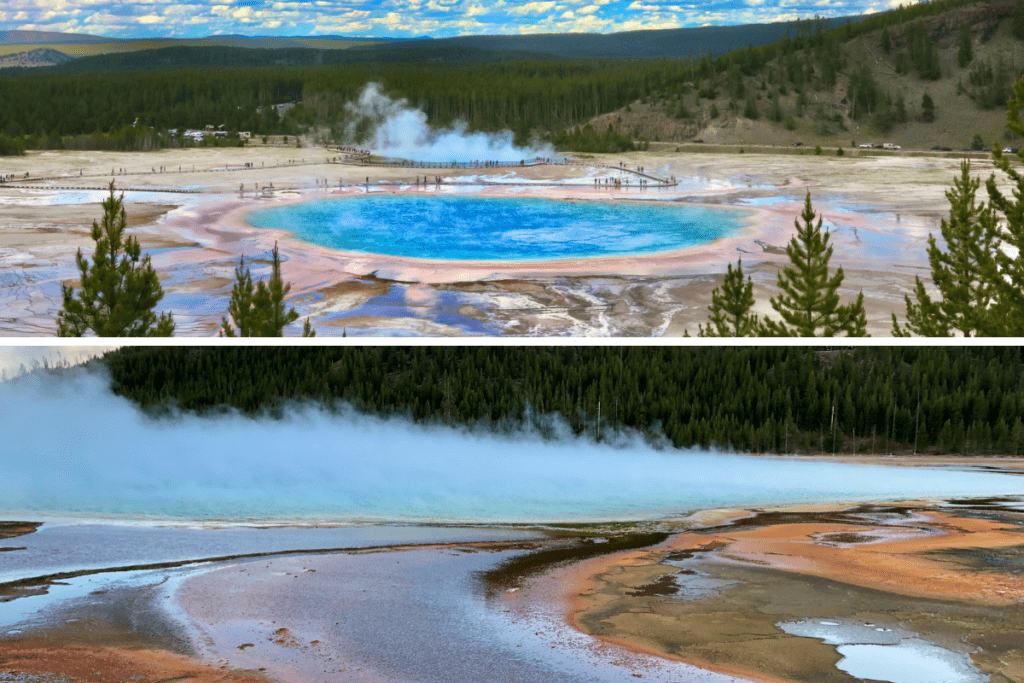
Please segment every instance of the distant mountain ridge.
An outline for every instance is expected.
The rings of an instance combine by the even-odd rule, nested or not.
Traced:
[[[526,53],[568,58],[647,58],[700,56],[709,52],[716,57],[732,49],[776,42],[809,20],[776,23],[631,31],[605,34],[591,33],[505,35],[473,35],[450,38],[415,38],[326,36],[247,36],[235,34],[194,38],[153,38],[121,39],[87,35],[18,31],[0,32],[0,44],[60,45],[117,43],[126,47],[110,51],[120,52],[137,44],[136,50],[182,46],[197,47],[228,47],[258,49],[311,49],[352,48],[385,51],[419,50],[425,48],[469,48],[495,53]],[[815,19],[826,29],[862,21],[863,16]],[[351,48],[344,43],[356,43]]]
[[[9,45],[62,44],[95,44],[115,42],[121,42],[117,39],[85,34],[64,33],[20,30],[12,30],[8,31],[0,31],[0,44]]]
[[[476,48],[493,51],[518,51],[549,54],[570,58],[647,58],[701,56],[710,50],[713,56],[718,56],[732,49],[756,46],[781,40],[789,33],[795,34],[801,24],[806,25],[808,20],[763,24],[751,24],[731,26],[712,26],[672,29],[642,30],[606,34],[588,33],[507,35],[480,35],[433,39],[428,44],[435,46],[445,45]],[[819,20],[824,30],[862,21],[864,15]],[[409,41],[396,46],[381,47],[376,49],[411,49],[425,45],[420,41]]]
[[[215,35],[195,38],[156,37],[134,38],[119,38],[82,34],[20,30],[0,31],[0,45],[35,45],[46,44],[61,45],[145,42],[163,42],[175,44],[191,44],[279,48],[286,47],[308,47],[307,43],[311,41],[343,41],[361,43],[384,43],[432,40],[429,36],[409,38],[383,37],[358,37],[331,35],[305,36],[249,36],[238,34]]]

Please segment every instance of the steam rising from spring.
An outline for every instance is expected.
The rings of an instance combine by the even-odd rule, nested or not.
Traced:
[[[659,448],[637,435],[623,435],[614,445],[574,435],[557,416],[541,420],[542,428],[524,426],[500,431],[415,424],[407,418],[368,416],[346,408],[333,411],[310,405],[286,408],[283,417],[254,419],[233,413],[208,418],[187,414],[153,420],[127,400],[111,394],[105,377],[85,373],[63,378],[36,374],[0,385],[4,418],[0,423],[0,512],[226,520],[410,520],[535,521],[664,517],[680,510],[743,505],[964,495],[1018,495],[1024,493],[1024,478],[986,472],[869,466]]]
[[[346,131],[349,139],[357,139],[357,123],[368,118],[373,128],[368,144],[376,154],[415,161],[456,162],[490,161],[511,162],[528,161],[538,157],[555,157],[555,151],[549,144],[526,148],[513,146],[513,133],[506,131],[499,133],[467,132],[467,123],[459,122],[452,128],[432,130],[427,123],[427,114],[413,107],[404,99],[394,100],[382,93],[379,84],[368,83],[356,102],[347,103],[346,108],[352,119]]]

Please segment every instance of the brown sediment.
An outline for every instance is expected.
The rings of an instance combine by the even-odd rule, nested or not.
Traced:
[[[43,524],[40,522],[1,521],[0,522],[0,539],[12,538],[33,533]]]
[[[737,658],[732,661],[715,660],[673,651],[651,639],[636,637],[626,637],[617,629],[606,630],[596,627],[596,621],[590,619],[590,612],[604,611],[604,603],[594,599],[596,595],[605,591],[604,578],[614,569],[622,567],[644,567],[656,562],[664,550],[663,544],[657,548],[591,559],[560,571],[558,578],[569,591],[567,619],[569,625],[602,641],[634,653],[660,657],[682,662],[708,670],[767,683],[791,683],[791,681],[744,665],[743,658]],[[649,608],[641,610],[637,605],[652,596],[628,596],[634,599],[628,608],[629,614],[638,618],[654,614]],[[640,581],[648,581],[655,576],[664,575],[661,571],[645,575]]]
[[[170,683],[174,681],[188,681],[192,683],[218,683],[227,679],[239,683],[266,683],[267,679],[256,672],[228,670],[203,663],[187,657],[160,650],[89,646],[56,646],[51,643],[26,640],[17,642],[0,642],[0,669],[17,674],[45,674],[60,673],[74,681],[88,681],[92,683],[120,683],[126,681],[138,681],[142,683]]]
[[[637,533],[603,539],[601,543],[587,538],[581,542],[559,547],[542,549],[532,553],[514,557],[493,569],[483,572],[482,577],[489,595],[493,595],[500,591],[519,586],[525,578],[550,570],[553,566],[570,562],[577,562],[584,559],[660,544],[668,538],[668,533]]]
[[[1003,500],[981,500],[973,510],[940,510],[926,506],[856,506],[843,510],[777,511],[740,515],[735,510],[713,520],[716,526],[677,534],[658,547],[588,560],[560,571],[569,624],[600,639],[626,649],[684,661],[704,668],[766,681],[855,680],[835,668],[839,653],[818,639],[789,636],[775,624],[792,619],[834,618],[902,626],[943,647],[970,653],[975,666],[1001,683],[1024,680],[1024,642],[1020,637],[1019,605],[1024,602],[1024,528],[1017,510],[997,508]],[[711,595],[687,600],[671,594],[675,576],[700,574],[729,584]],[[886,515],[885,524],[872,523],[871,514]],[[684,571],[665,562],[687,560]]]
[[[855,532],[838,532],[825,534],[817,537],[820,541],[828,543],[848,544],[872,542],[879,539],[879,537]]]

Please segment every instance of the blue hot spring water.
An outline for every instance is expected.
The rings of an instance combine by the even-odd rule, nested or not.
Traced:
[[[150,418],[126,399],[111,394],[106,378],[86,376],[72,379],[0,383],[0,404],[5,408],[0,433],[0,518],[63,514],[88,517],[241,521],[262,520],[360,520],[500,522],[660,518],[697,508],[861,500],[891,500],[938,496],[1018,496],[1024,494],[1024,477],[991,472],[920,467],[883,467],[797,459],[750,457],[712,451],[656,449],[637,436],[621,435],[612,444],[576,437],[559,419],[549,418],[551,433],[544,437],[528,427],[499,432],[415,424],[402,417],[365,416],[349,409],[331,413],[314,406],[294,406],[277,419],[253,419],[235,414]]]
[[[531,198],[498,198],[463,196],[370,195],[366,196],[322,199],[257,211],[247,217],[255,227],[287,230],[303,241],[345,251],[442,260],[498,260],[531,261],[650,254],[701,245],[736,232],[743,224],[743,214],[728,210],[664,203],[579,202]]]

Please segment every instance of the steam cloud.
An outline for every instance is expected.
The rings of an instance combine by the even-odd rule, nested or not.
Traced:
[[[508,131],[500,133],[466,132],[467,125],[462,121],[453,128],[430,130],[425,113],[413,107],[404,99],[394,100],[383,94],[378,83],[368,83],[356,101],[345,105],[352,119],[346,132],[350,139],[357,139],[356,130],[359,121],[369,119],[373,126],[369,145],[376,154],[416,161],[451,162],[493,161],[514,162],[542,157],[555,157],[555,150],[549,145],[524,148],[514,146],[512,133]]]
[[[939,495],[1018,495],[1024,493],[1024,479],[986,472],[891,467],[886,468],[655,448],[636,436],[614,446],[573,436],[557,418],[550,419],[548,439],[526,426],[510,434],[418,425],[399,417],[371,417],[349,410],[332,413],[313,406],[295,406],[281,419],[251,419],[237,414],[203,417],[187,414],[155,421],[109,390],[106,377],[84,374],[72,377],[32,376],[0,384],[0,473],[0,511],[7,515],[22,512],[194,519],[356,519],[506,521],[659,517],[683,509],[806,501],[882,499]]]

